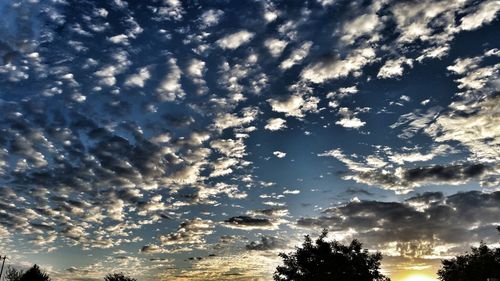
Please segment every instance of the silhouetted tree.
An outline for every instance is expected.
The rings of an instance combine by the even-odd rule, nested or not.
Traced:
[[[380,273],[379,269],[382,258],[381,253],[369,254],[367,250],[362,248],[362,244],[358,241],[354,240],[347,246],[343,245],[336,241],[330,242],[325,241],[328,232],[325,229],[318,239],[313,243],[309,236],[305,237],[302,247],[296,248],[295,252],[287,254],[282,252],[279,256],[283,259],[284,265],[277,267],[274,276],[274,280],[279,281],[383,281],[391,280]]]
[[[483,281],[488,279],[486,278],[493,278],[500,279],[500,248],[490,248],[482,242],[478,248],[472,247],[472,252],[464,255],[460,255],[454,258],[442,261],[442,267],[438,272],[439,279],[443,281]]]
[[[9,267],[6,272],[5,276],[5,280],[8,281],[20,281],[22,276],[25,273],[21,270],[18,270],[12,267]]]
[[[126,276],[122,273],[112,273],[114,274],[109,274],[103,279],[106,281],[137,281],[136,279]]]
[[[51,279],[47,273],[41,271],[39,267],[35,263],[35,265],[26,271],[19,280],[20,281],[51,281]]]

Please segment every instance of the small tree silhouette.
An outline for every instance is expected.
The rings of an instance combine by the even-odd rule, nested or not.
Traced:
[[[47,273],[41,271],[39,267],[35,263],[35,265],[26,271],[19,280],[22,281],[51,281],[51,279]]]
[[[6,270],[5,280],[8,281],[20,281],[22,276],[23,276],[24,272],[20,270],[18,270],[12,267],[8,267],[7,272]]]
[[[103,279],[106,281],[137,281],[136,279],[126,276],[122,273],[112,273],[114,274],[109,274]]]
[[[389,279],[380,273],[379,268],[382,257],[381,253],[369,254],[367,250],[362,248],[362,244],[358,241],[354,240],[347,246],[343,245],[336,241],[330,242],[325,241],[328,231],[324,229],[319,238],[313,243],[309,236],[306,236],[301,248],[296,248],[296,251],[288,254],[280,252],[280,256],[285,264],[277,267],[274,276],[274,280],[279,281],[381,281],[389,281]]]
[[[493,278],[500,279],[500,248],[490,248],[485,244],[481,242],[480,246],[476,248],[472,246],[472,252],[464,255],[460,255],[454,258],[442,261],[442,267],[438,272],[439,279],[442,281],[483,281],[488,279],[486,278]]]

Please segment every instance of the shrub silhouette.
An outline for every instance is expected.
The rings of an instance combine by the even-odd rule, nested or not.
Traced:
[[[137,281],[136,279],[126,276],[122,273],[112,273],[114,274],[109,274],[103,279],[106,281]]]
[[[51,281],[51,279],[47,273],[41,271],[39,267],[35,264],[23,274],[19,280],[20,281]]]
[[[16,268],[10,267],[9,267],[6,272],[5,276],[5,280],[8,281],[20,281],[22,276],[24,273],[23,271],[15,269]]]
[[[472,247],[472,252],[464,255],[460,255],[454,258],[442,261],[442,267],[438,272],[439,279],[442,281],[484,281],[488,278],[495,278],[500,280],[500,248],[490,248],[482,242],[478,248]]]
[[[336,241],[330,242],[325,241],[328,232],[325,229],[318,239],[313,243],[309,236],[305,237],[302,247],[296,248],[295,252],[289,253],[280,253],[280,256],[283,260],[284,265],[277,267],[274,276],[274,281],[377,281],[389,281],[390,279],[381,274],[379,270],[380,264],[382,257],[381,253],[369,254],[367,250],[362,248],[362,244],[358,241],[354,240],[347,246],[343,245]]]

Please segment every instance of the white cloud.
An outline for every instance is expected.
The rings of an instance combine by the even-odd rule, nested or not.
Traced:
[[[463,30],[471,30],[476,29],[484,25],[492,22],[495,18],[500,9],[500,2],[497,0],[491,0],[482,3],[479,5],[476,11],[463,17],[461,20],[460,28]]]
[[[211,9],[211,10],[206,11],[201,15],[201,19],[204,26],[208,27],[213,26],[219,23],[221,17],[223,16],[224,12],[220,10]]]
[[[301,108],[301,107],[304,103],[304,99],[301,96],[293,95],[288,98],[283,100],[269,99],[268,102],[269,102],[271,106],[273,111],[278,112],[285,113],[286,116],[302,117],[303,115]]]
[[[309,53],[312,46],[312,42],[304,42],[299,48],[294,50],[291,54],[289,58],[285,59],[280,65],[280,68],[284,70],[291,68],[292,66],[301,62]]]
[[[181,223],[177,231],[166,235],[160,236],[160,238],[162,245],[168,245],[191,244],[201,244],[205,243],[204,237],[212,233],[213,231],[213,222],[209,220],[205,220],[197,218],[186,220]]]
[[[259,110],[257,108],[247,107],[242,110],[241,117],[233,113],[228,113],[220,114],[215,118],[214,122],[214,126],[219,129],[223,130],[228,128],[237,127],[248,124],[254,121],[258,114],[259,114]]]
[[[355,117],[351,117],[349,118],[343,118],[336,122],[336,124],[340,125],[346,128],[354,128],[356,129],[361,127],[365,125],[367,123],[365,122],[360,120],[359,118]]]
[[[272,11],[266,11],[264,14],[264,18],[268,23],[271,22],[272,22],[277,19],[278,15],[276,12]]]
[[[281,118],[271,118],[267,120],[267,123],[264,128],[271,131],[277,131],[286,128],[286,120],[285,120]]]
[[[487,100],[466,104],[458,102],[454,104],[457,108],[455,109],[466,108],[468,112],[472,112],[475,114],[465,115],[454,114],[454,110],[437,118],[434,124],[426,128],[426,132],[432,136],[436,142],[458,141],[469,149],[472,154],[469,157],[478,161],[497,163],[500,161],[500,156],[497,149],[500,145],[500,115],[491,113],[499,111],[500,96],[488,98]]]
[[[271,38],[272,39],[267,39],[264,43],[265,47],[266,46],[273,57],[279,57],[287,45],[288,43],[285,41],[277,39]]]
[[[241,158],[245,156],[245,144],[244,144],[242,139],[232,140],[234,139],[219,139],[215,140],[210,143],[211,147],[220,153],[226,156],[230,157]]]
[[[213,170],[210,174],[210,177],[216,177],[230,174],[234,171],[230,168],[237,164],[239,160],[232,158],[220,158],[213,161],[212,161],[211,165]]]
[[[244,30],[242,30],[235,33],[226,36],[216,41],[216,42],[221,48],[226,49],[235,49],[248,42],[254,37],[254,33]]]
[[[149,79],[150,77],[150,73],[147,67],[146,67],[139,69],[139,73],[131,75],[129,75],[125,81],[124,85],[134,87],[140,87],[140,88],[144,87],[145,81]]]
[[[119,34],[121,35],[118,35],[108,38],[109,41],[115,44],[128,44],[128,36],[124,34]]]
[[[204,77],[206,70],[206,64],[205,62],[198,59],[192,59],[189,63],[189,64],[187,68],[187,73],[191,78],[194,84],[198,85],[199,89],[198,90],[198,94],[202,94],[207,93],[208,89],[206,86],[206,80],[205,82]]]
[[[335,123],[336,124],[342,126],[346,128],[352,128],[357,129],[365,125],[367,123],[354,116],[357,113],[354,113],[347,108],[343,107],[339,109],[339,114],[343,116],[340,120]]]
[[[411,67],[413,64],[411,59],[401,58],[397,59],[395,59],[387,60],[383,66],[380,69],[377,75],[378,78],[382,78],[384,79],[389,78],[393,78],[402,76],[404,70],[403,65],[408,65]]]
[[[112,54],[113,64],[106,65],[102,66],[99,70],[94,73],[99,79],[100,77],[99,84],[107,86],[112,86],[116,84],[116,75],[123,73],[128,67],[131,63],[128,57],[128,53],[124,51],[119,51]]]
[[[184,97],[185,93],[180,82],[182,73],[179,67],[178,67],[176,59],[170,58],[168,61],[169,68],[170,66],[169,72],[160,84],[157,90],[159,97],[162,101],[173,101]]]
[[[179,20],[181,20],[183,16],[184,11],[182,6],[182,2],[179,0],[165,0],[161,3],[165,5],[160,7],[156,10],[159,15],[168,19]]]
[[[372,35],[379,24],[379,19],[378,15],[374,13],[365,14],[355,18],[354,20],[344,23],[342,30],[343,34],[341,40],[349,44],[352,44],[358,38],[362,36],[368,35]]]
[[[361,75],[361,69],[366,65],[375,61],[375,50],[369,46],[365,48],[357,49],[353,51],[344,59],[336,58],[323,61],[310,65],[303,70],[301,74],[303,79],[314,83],[322,83],[328,80],[341,78],[352,74],[355,76]]]
[[[274,151],[273,154],[274,155],[278,158],[284,158],[287,154],[287,153],[279,151]]]
[[[201,78],[203,75],[205,71],[205,62],[202,61],[197,59],[192,59],[189,64],[188,68],[187,69],[187,73],[193,77]]]

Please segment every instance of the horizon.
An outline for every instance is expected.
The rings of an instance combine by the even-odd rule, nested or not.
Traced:
[[[62,0],[0,1],[0,181],[0,256],[7,256],[6,265],[25,269],[36,263],[49,273],[54,281],[95,281],[112,272],[124,272],[141,281],[221,280],[268,281],[281,261],[277,253],[289,252],[302,243],[304,234],[316,238],[324,228],[330,230],[328,238],[347,243],[357,238],[366,249],[383,253],[382,270],[393,281],[435,281],[441,261],[466,252],[481,242],[500,248],[496,226],[500,225],[500,71],[499,1],[450,0],[438,1],[389,0],[229,1],[134,0],[88,1]]]

